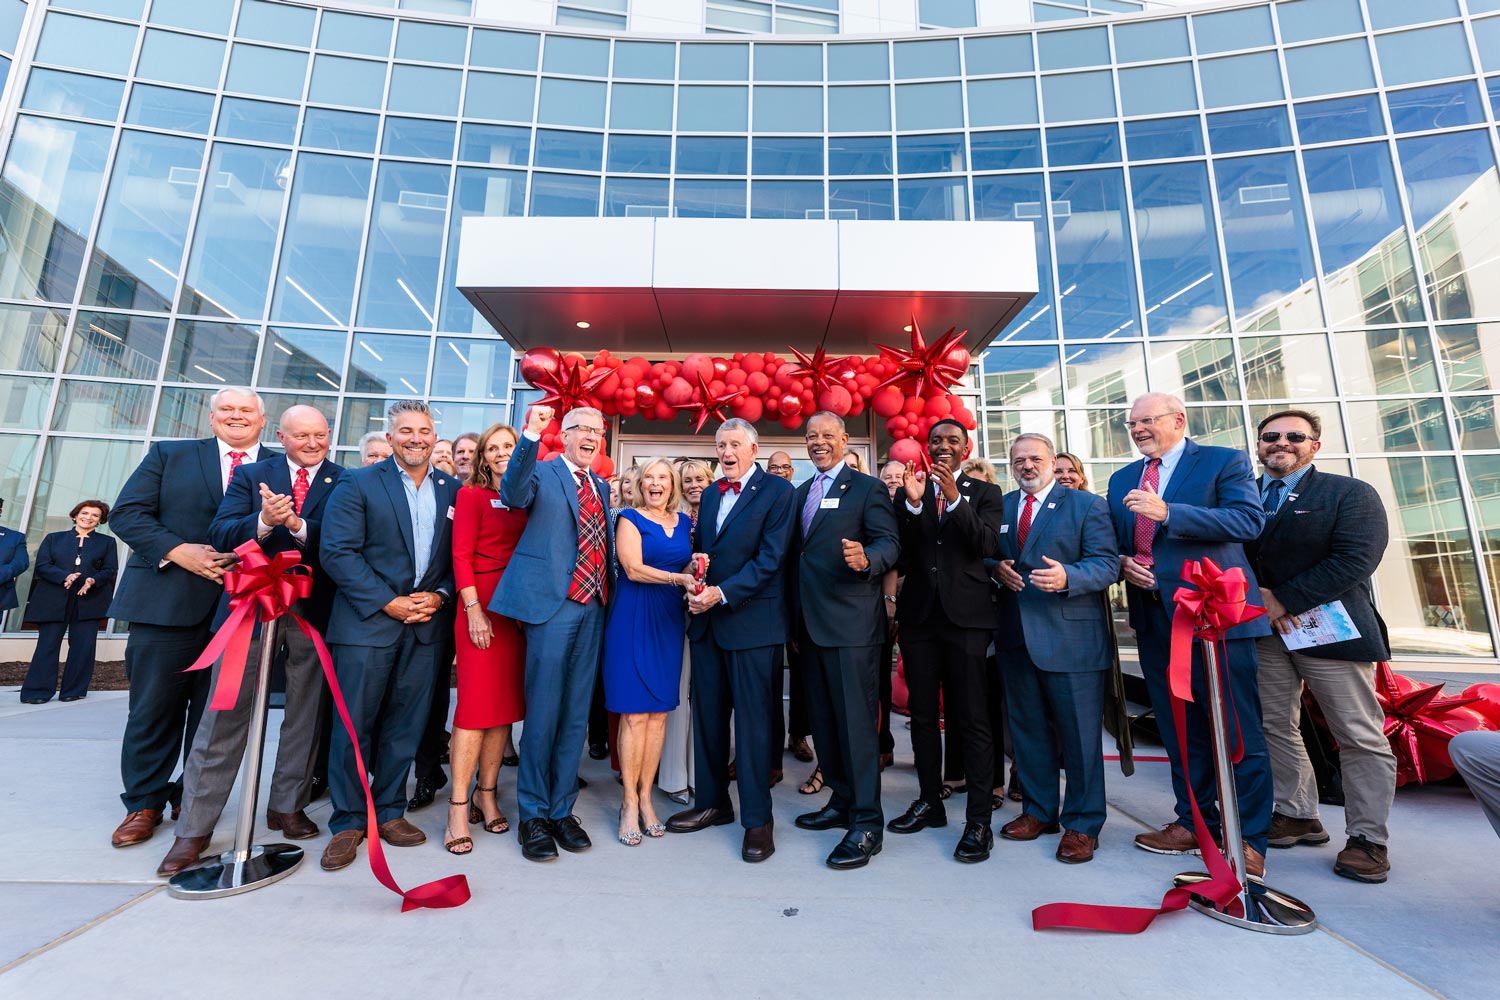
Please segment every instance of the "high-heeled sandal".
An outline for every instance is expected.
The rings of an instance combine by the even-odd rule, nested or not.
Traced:
[[[639,846],[642,842],[642,836],[641,831],[635,831],[623,832],[618,834],[618,840],[622,845],[630,847]],[[619,812],[619,820],[623,823],[623,804]]]
[[[445,841],[444,847],[450,854],[459,855],[465,855],[473,851],[473,839],[466,835]],[[455,800],[451,799],[447,800],[450,806],[463,806],[470,805],[469,800]],[[464,850],[455,849],[466,846]],[[472,817],[472,807],[469,815]]]
[[[494,820],[484,821],[483,812],[477,804],[470,804],[469,817],[471,823],[482,823],[486,832],[493,834],[505,834],[510,828],[508,818],[501,812]],[[494,793],[497,791],[497,787],[484,788],[476,786],[474,792]]]
[[[665,837],[666,828],[664,824],[657,822],[658,823],[646,824],[642,827],[646,836],[655,839]]]
[[[824,786],[824,780],[820,765],[814,771],[810,777],[799,786],[798,791],[800,794],[809,795],[818,793]]]

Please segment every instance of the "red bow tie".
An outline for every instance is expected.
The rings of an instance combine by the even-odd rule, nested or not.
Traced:
[[[740,481],[730,481],[726,479],[720,479],[715,484],[721,494],[731,490],[737,495],[740,493],[742,485]]]

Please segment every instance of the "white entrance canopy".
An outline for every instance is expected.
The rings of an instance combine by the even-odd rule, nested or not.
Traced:
[[[812,350],[820,344],[832,354],[873,353],[873,343],[906,346],[905,328],[914,315],[930,343],[953,325],[969,331],[964,343],[974,352],[984,348],[1038,291],[1033,224],[1013,222],[969,222],[630,218],[473,218],[463,221],[457,270],[457,287],[506,340],[518,349],[545,346],[591,353],[598,350],[653,356],[706,352]]]

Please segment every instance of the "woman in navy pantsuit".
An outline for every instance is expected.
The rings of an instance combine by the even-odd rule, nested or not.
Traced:
[[[84,500],[69,512],[76,528],[46,535],[38,548],[33,581],[25,617],[39,626],[39,636],[20,695],[22,703],[39,704],[51,700],[57,681],[58,655],[65,632],[71,645],[62,677],[61,701],[75,701],[85,698],[95,665],[95,649],[100,620],[107,619],[117,571],[117,543],[114,537],[95,530],[108,519],[109,507],[103,500]]]

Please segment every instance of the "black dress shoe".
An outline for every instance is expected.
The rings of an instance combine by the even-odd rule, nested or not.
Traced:
[[[932,806],[924,800],[918,799],[900,816],[890,821],[886,827],[891,833],[906,834],[917,832],[925,828],[939,828],[946,825],[946,813],[941,808]]]
[[[955,860],[965,863],[977,863],[987,860],[990,856],[993,845],[993,832],[988,824],[970,821],[966,824],[964,833],[954,851]]]
[[[795,825],[800,828],[810,830],[826,830],[836,828],[847,828],[849,824],[849,818],[846,812],[829,805],[817,811],[799,815],[795,820]]]
[[[521,822],[519,839],[524,857],[529,860],[541,862],[555,860],[558,856],[557,845],[552,835],[550,821],[543,819],[533,819]]]
[[[732,809],[707,808],[687,810],[671,816],[668,820],[666,826],[669,831],[677,833],[686,833],[695,832],[713,826],[726,825],[734,822],[735,816]]]
[[[502,765],[514,768],[518,767],[520,762],[520,758],[518,754],[514,754],[509,756],[504,756],[501,761]]]
[[[593,742],[588,745],[588,754],[591,759],[596,760],[602,760],[609,756],[607,744],[600,742]]]
[[[775,851],[773,835],[773,821],[761,826],[750,828],[745,831],[742,848],[742,859],[749,863],[757,863],[768,859]]]
[[[590,839],[575,816],[570,815],[562,819],[551,822],[551,829],[559,847],[572,853],[581,853],[589,850],[592,845]]]
[[[584,789],[589,786],[589,782],[580,775],[577,779],[579,790]]]
[[[407,805],[408,811],[417,811],[434,803],[437,787],[426,778],[422,778],[417,781],[414,792]]]
[[[883,845],[882,835],[877,831],[850,831],[827,858],[826,863],[829,867],[840,870],[860,868],[867,865],[871,857],[880,852]]]
[[[320,776],[315,776],[310,780],[309,789],[309,802],[317,801],[327,795],[328,791],[328,785],[326,777]]]

